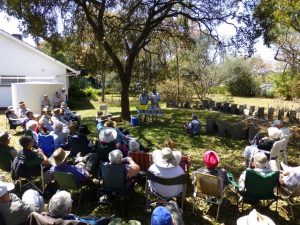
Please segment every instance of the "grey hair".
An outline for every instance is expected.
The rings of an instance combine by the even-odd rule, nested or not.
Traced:
[[[33,120],[29,120],[26,125],[26,129],[29,130],[34,130],[35,127],[39,125],[38,124],[37,121]]]
[[[60,123],[54,123],[53,128],[54,132],[56,133],[62,131],[63,127],[63,124],[59,122]]]
[[[273,139],[275,140],[280,138],[281,133],[279,129],[276,127],[271,127],[269,128],[268,129],[268,136]]]
[[[71,211],[72,207],[72,202],[71,195],[69,192],[65,191],[61,191],[53,195],[49,202],[49,212],[51,215],[51,216],[59,218],[64,218],[68,216]]]
[[[135,139],[131,139],[129,142],[129,150],[132,151],[138,151],[140,147],[140,145]]]
[[[119,150],[114,150],[110,152],[108,157],[111,164],[120,164],[123,157],[122,152]]]

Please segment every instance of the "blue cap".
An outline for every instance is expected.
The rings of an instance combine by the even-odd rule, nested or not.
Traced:
[[[159,206],[154,209],[154,210],[151,217],[151,225],[173,225],[172,217],[171,214],[167,208],[160,206]]]

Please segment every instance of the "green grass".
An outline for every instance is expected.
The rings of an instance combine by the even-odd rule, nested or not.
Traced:
[[[212,116],[222,120],[237,121],[243,119],[237,116],[208,111],[173,109],[164,109],[164,116],[156,122],[147,122],[135,127],[131,126],[129,122],[125,121],[118,123],[118,126],[128,129],[131,134],[139,139],[143,145],[152,150],[163,148],[163,143],[166,138],[172,138],[178,147],[182,152],[191,156],[192,160],[192,171],[203,166],[202,159],[203,152],[207,149],[213,149],[219,153],[221,160],[221,166],[234,174],[236,179],[244,169],[242,164],[243,160],[242,154],[244,147],[249,143],[245,140],[237,140],[205,134],[204,129],[202,129],[202,134],[194,140],[183,132],[182,127],[184,123],[190,120],[192,113],[197,113],[203,125],[205,125],[205,118]],[[234,196],[232,192],[228,192],[226,200],[222,205],[220,211],[219,221],[215,221],[216,210],[216,206],[210,207],[201,201],[197,201],[196,210],[195,214],[192,213],[192,202],[193,204],[192,194],[193,188],[190,180],[188,187],[188,191],[184,209],[184,220],[186,225],[211,224],[236,224],[237,218],[241,216],[238,212]],[[114,202],[113,206],[98,206],[96,195],[85,194],[82,203],[85,206],[75,210],[78,215],[94,214],[100,216],[115,213],[122,216],[123,212],[122,202],[118,201]],[[130,197],[128,208],[129,210],[129,218],[139,220],[144,224],[149,224],[150,215],[145,213],[145,206],[144,181],[140,181],[136,187],[135,191]],[[94,101],[89,102],[80,100],[76,103],[77,107],[76,111],[81,115],[83,123],[87,124],[92,132],[90,138],[96,139],[95,130],[95,116],[100,104]],[[286,202],[280,201],[279,206],[278,213],[275,212],[275,204],[272,205],[271,210],[266,210],[264,213],[272,218],[278,224],[293,224],[288,217],[289,213]],[[294,127],[295,136],[292,139],[288,147],[289,155],[289,163],[295,166],[298,161],[299,137],[299,128]],[[120,108],[117,101],[108,99],[109,111],[115,115],[120,114]],[[19,149],[18,140],[20,133],[17,133],[12,136],[12,144]],[[0,130],[5,130],[5,118],[3,112],[0,115]],[[300,207],[295,207],[294,212],[296,216],[300,214]],[[134,103],[131,106],[132,115],[136,115]],[[249,213],[251,208],[249,206],[242,215]]]

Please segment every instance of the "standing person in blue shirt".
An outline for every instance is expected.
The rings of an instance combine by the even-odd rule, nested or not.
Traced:
[[[198,119],[197,115],[195,114],[193,114],[192,117],[192,121],[188,123],[184,126],[187,133],[190,134],[196,135],[200,134],[201,127],[201,123]]]

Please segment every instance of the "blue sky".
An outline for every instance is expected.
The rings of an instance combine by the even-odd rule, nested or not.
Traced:
[[[274,58],[275,52],[273,49],[269,48],[266,47],[263,43],[262,39],[259,39],[255,45],[256,51],[255,55],[260,57],[265,61],[263,62],[271,64],[274,66],[275,62],[273,58]],[[4,12],[0,12],[0,29],[1,29],[11,34],[14,33],[20,33],[18,26],[19,24],[18,20],[12,18],[11,17],[9,21],[7,21],[7,16]],[[232,35],[236,32],[232,26],[224,24],[220,26],[218,30],[219,34],[220,35],[225,37],[228,36]],[[35,46],[35,44],[31,36],[27,37],[29,38],[23,38],[23,42],[24,41],[31,45]]]

